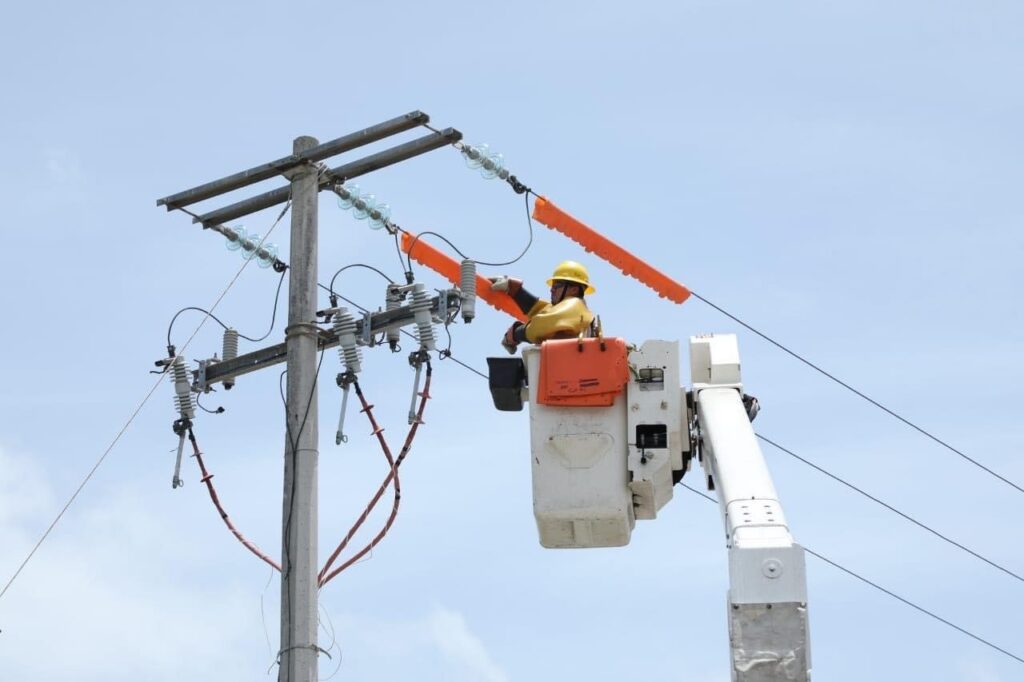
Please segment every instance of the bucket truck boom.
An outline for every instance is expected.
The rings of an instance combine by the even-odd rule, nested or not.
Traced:
[[[524,350],[522,358],[488,358],[490,388],[496,409],[516,412],[529,402],[534,512],[541,544],[550,548],[610,547],[628,545],[636,520],[651,520],[672,497],[673,487],[689,470],[694,453],[700,458],[708,488],[716,492],[727,539],[729,574],[727,601],[732,682],[809,682],[811,673],[804,550],[792,538],[744,403],[736,335],[718,334],[690,338],[691,392],[679,387],[678,342],[648,341],[637,347],[619,339],[589,338],[554,340]],[[653,290],[659,296],[681,305],[691,294],[688,289],[540,196],[534,206],[534,217]],[[410,257],[457,283],[460,265],[441,251],[406,233],[400,246]],[[491,291],[486,279],[478,277],[477,294],[492,306],[522,320],[523,316],[506,294]]]
[[[732,658],[732,680],[739,682],[767,682],[810,679],[810,655],[804,550],[793,540],[742,399],[739,357],[735,335],[710,335],[690,338],[692,393],[699,436],[700,457],[708,485],[717,495],[726,534],[729,562],[728,620]]]

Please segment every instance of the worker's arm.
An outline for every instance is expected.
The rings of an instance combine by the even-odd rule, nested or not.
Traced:
[[[525,342],[538,343],[544,339],[539,337],[538,333],[530,334],[529,329],[532,325],[533,320],[539,317],[542,321],[537,328],[544,332],[550,331],[551,323],[548,311],[560,306],[552,306],[548,301],[534,297],[524,290],[520,283],[513,298],[528,317],[528,322],[524,323],[517,321],[510,326],[502,338],[502,346],[511,354],[515,353],[518,345]]]
[[[525,289],[521,279],[503,276],[490,278],[492,291],[506,292],[525,315],[531,317],[550,305],[548,302],[538,298]]]

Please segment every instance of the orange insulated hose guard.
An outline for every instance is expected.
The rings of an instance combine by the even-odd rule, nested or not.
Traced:
[[[415,235],[404,231],[401,240],[401,247],[403,251],[423,266],[428,267],[458,286],[461,278],[459,262],[419,238]],[[528,319],[507,293],[491,291],[491,282],[486,278],[477,274],[477,296],[496,309],[506,313],[524,322]]]
[[[684,286],[648,264],[562,210],[544,197],[538,196],[534,203],[533,218],[547,226],[563,234],[579,244],[588,252],[592,253],[620,269],[623,273],[636,279],[654,290],[659,296],[680,304],[690,296],[690,291]]]

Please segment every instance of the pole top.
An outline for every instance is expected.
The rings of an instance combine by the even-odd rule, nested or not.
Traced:
[[[319,145],[319,142],[317,138],[310,136],[299,136],[293,140],[293,153],[299,153]]]

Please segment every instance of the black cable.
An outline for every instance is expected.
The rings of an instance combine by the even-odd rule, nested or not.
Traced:
[[[873,582],[816,552],[812,550],[805,545],[801,545],[806,552],[880,591],[921,612],[989,647],[1019,662],[1024,663],[1023,659],[959,626]],[[453,356],[448,356],[456,363],[484,378],[488,378],[486,374],[464,363]],[[718,501],[682,482],[683,487],[713,503]]]
[[[201,403],[201,398],[202,394],[198,394],[195,401],[197,406],[201,408],[205,412],[211,414],[220,414],[225,412],[225,408],[221,406],[213,410],[206,407]]]
[[[173,326],[177,318],[184,312],[192,310],[204,313],[211,319],[212,319],[225,329],[229,329],[229,327],[214,315],[205,309],[193,306],[189,306],[178,311],[172,318],[167,331],[167,344],[169,348],[172,346],[171,339],[171,334]]]
[[[276,315],[278,307],[281,288],[285,277],[286,271],[282,269],[281,274],[275,294],[274,304],[272,312],[272,318],[267,332],[263,336],[256,340],[256,342],[262,341],[268,337],[273,330],[276,319]]]
[[[534,235],[534,228],[529,203],[530,195],[538,196],[535,192],[518,181],[514,176],[510,176],[509,180],[516,192],[524,194],[528,227],[528,243],[516,257],[510,260],[501,262],[491,262],[473,259],[476,264],[491,267],[500,267],[513,264],[522,259],[532,246]],[[411,257],[412,248],[423,235],[434,235],[443,241],[465,260],[470,258],[459,249],[448,239],[439,233],[431,231],[425,231],[414,236],[409,247],[406,259],[407,271],[412,272]],[[420,124],[435,132],[440,132],[426,124]],[[407,231],[395,225],[398,231],[408,234]]]
[[[1014,654],[930,611],[914,603],[878,584],[856,573],[812,550],[804,545],[804,550],[810,554],[851,576],[863,582],[913,608],[935,619],[985,645],[1023,664],[1024,659]]]
[[[288,412],[288,404],[284,393],[283,382],[287,369],[282,371],[279,376],[279,392],[285,412],[286,435],[290,446],[290,452],[292,459],[292,469],[293,473],[290,487],[288,511],[285,517],[285,531],[283,535],[283,557],[288,558],[290,549],[290,522],[294,508],[296,478],[295,473],[295,458],[297,457],[298,441],[306,425],[310,411],[312,399],[315,394],[326,348],[321,350],[316,372],[307,402],[306,409],[300,424],[298,432],[293,439],[290,427],[290,416]],[[291,562],[282,560],[282,583],[288,576],[284,569],[287,568],[290,573]],[[283,596],[287,599],[287,590]]]
[[[532,246],[534,235],[534,228],[529,203],[530,194],[537,196],[532,190],[526,189],[524,195],[529,238],[528,242],[521,252],[514,258],[508,261],[502,262],[488,262],[475,260],[476,264],[492,267],[500,267],[514,264],[523,258]]]
[[[405,275],[407,284],[413,283],[413,272],[411,267],[411,263],[407,265],[403,259],[403,255],[400,244],[399,231],[405,232],[399,227],[393,234],[396,251],[401,267]]]
[[[968,462],[1024,494],[1024,488],[994,471],[941,439],[843,381],[740,319],[691,290],[690,294],[703,302],[801,362],[826,377],[930,439],[956,454]]]
[[[411,270],[411,253],[417,241],[418,241],[424,236],[429,235],[436,236],[447,244],[463,259],[469,258],[448,239],[439,233],[432,231],[425,231],[415,235],[410,243],[407,255],[407,264]]]
[[[944,541],[1018,580],[1024,582],[1024,577],[1012,571],[959,543],[867,492],[771,440],[758,433],[757,437],[772,446],[867,498],[934,535]]]
[[[334,294],[333,287],[338,276],[344,271],[351,268],[358,267],[364,268],[375,272],[385,278],[389,283],[394,284],[395,282],[386,274],[377,268],[366,264],[358,263],[354,263],[345,266],[336,271],[332,277],[327,290],[333,295]]]
[[[258,338],[250,337],[240,333],[239,336],[251,342],[257,343],[266,339],[272,331],[276,320],[280,292],[282,287],[286,272],[282,270],[275,294],[271,321],[267,332],[262,336]],[[183,313],[187,311],[195,311],[205,313],[227,331],[229,328],[224,322],[204,309],[193,306],[188,306],[178,311],[171,319],[167,332],[167,343],[168,347],[172,346],[171,339],[171,335],[173,327],[178,317]]]
[[[453,355],[448,355],[447,358],[453,361],[457,364],[476,374],[485,379],[489,379],[488,375],[468,365],[461,361]]]
[[[801,545],[806,552],[851,576],[871,586],[889,596],[917,610],[991,648],[1023,664],[1024,659],[963,628],[940,616],[920,606],[826,557],[812,550],[805,545]],[[684,488],[713,503],[718,504],[716,499],[684,483],[680,483]]]
[[[443,350],[438,350],[438,357],[439,361],[449,358],[452,354],[451,349],[453,339],[449,328],[461,310],[462,306],[461,299],[455,310],[449,313],[445,320],[443,327],[447,337],[447,347]]]

